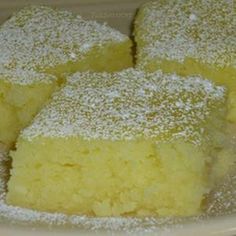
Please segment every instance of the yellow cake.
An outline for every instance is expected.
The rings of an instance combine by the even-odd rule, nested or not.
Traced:
[[[130,52],[131,43],[128,37],[109,27],[92,21],[85,21],[79,16],[66,11],[53,10],[51,8],[39,6],[27,7],[15,14],[0,27],[0,113],[4,115],[0,115],[0,142],[9,145],[13,144],[20,129],[30,122],[32,118],[48,98],[54,89],[63,82],[63,73],[71,73],[75,71],[83,71],[87,70],[96,71],[115,71],[132,65],[132,58]]]
[[[196,77],[183,78],[179,76],[163,74],[159,71],[154,73],[147,73],[133,69],[129,69],[120,72],[112,73],[77,73],[69,78],[65,87],[54,94],[52,100],[41,111],[30,126],[23,130],[17,142],[17,150],[11,153],[13,160],[10,180],[8,184],[7,203],[23,207],[52,212],[63,212],[69,214],[82,214],[102,216],[121,215],[192,215],[201,212],[203,200],[212,187],[216,177],[224,174],[232,162],[233,157],[231,147],[224,147],[225,137],[225,91],[223,87],[217,86],[210,82]],[[217,167],[223,157],[225,165],[223,170]]]
[[[218,84],[227,86],[229,90],[228,115],[228,120],[236,122],[236,29],[235,19],[236,5],[234,0],[219,0],[215,1],[209,0],[179,0],[175,1],[169,0],[161,0],[147,3],[142,6],[139,11],[135,23],[135,39],[137,43],[137,67],[150,71],[154,71],[161,68],[164,72],[174,72],[183,75],[190,75],[199,74],[206,78],[213,80]]]

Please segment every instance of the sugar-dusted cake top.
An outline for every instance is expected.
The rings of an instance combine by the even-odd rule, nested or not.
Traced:
[[[48,74],[31,70],[27,70],[19,68],[16,68],[8,69],[3,66],[0,65],[0,80],[6,81],[9,82],[20,85],[30,85],[36,83],[47,83],[47,84],[57,80],[57,79],[55,76]]]
[[[157,57],[161,59],[174,60],[181,62],[186,58],[193,58],[204,63],[213,64],[220,67],[229,66],[236,67],[236,19],[235,15],[236,9],[236,5],[234,0],[219,0],[215,1],[209,0],[179,0],[175,1],[169,0],[163,0],[161,1],[155,1],[144,4],[141,14],[139,23],[141,23],[140,27],[141,31],[137,34],[144,44],[144,48],[140,49],[141,57],[147,56],[152,58]],[[142,63],[145,63],[145,57]]]
[[[182,78],[176,75],[167,75],[160,72],[150,73],[146,73],[133,69],[129,69],[119,72],[110,74],[106,73],[77,73],[70,77],[65,87],[60,91],[54,94],[52,101],[37,115],[32,125],[25,129],[22,133],[23,137],[30,140],[37,136],[56,137],[79,136],[85,139],[128,140],[143,138],[147,139],[152,138],[159,140],[170,140],[176,137],[182,137],[196,143],[201,140],[201,136],[204,131],[203,124],[213,109],[218,109],[224,103],[224,88],[216,86],[210,82],[196,77]]]
[[[79,16],[66,11],[59,10],[55,10],[51,8],[42,6],[32,6],[30,7],[26,7],[15,14],[0,27],[0,66],[8,69],[17,68],[23,69],[27,71],[43,71],[48,68],[65,63],[69,61],[75,61],[82,56],[92,48],[110,42],[121,42],[129,39],[128,37],[105,25],[99,24],[93,21],[88,21],[84,20]]]

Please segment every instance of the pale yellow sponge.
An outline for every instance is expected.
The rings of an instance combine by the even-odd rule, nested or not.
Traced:
[[[35,115],[42,107],[45,102],[49,99],[53,91],[58,87],[57,78],[54,76],[48,74],[35,72],[36,71],[28,71],[20,69],[6,69],[0,66],[0,134],[0,143],[8,149],[13,146],[14,142],[22,128],[28,125]]]
[[[105,25],[99,24],[93,21],[88,21],[84,20],[79,16],[66,11],[55,10],[47,7],[37,6],[31,6],[23,9],[15,14],[0,27],[0,111],[2,115],[0,117],[0,142],[9,145],[13,144],[20,129],[30,122],[32,118],[54,90],[56,85],[61,83],[65,73],[71,73],[75,71],[83,71],[87,70],[96,71],[113,71],[132,66],[131,47],[131,43],[128,37]],[[52,77],[56,75],[57,79]]]
[[[198,74],[214,81],[218,84],[227,86],[229,90],[229,106],[228,120],[236,122],[236,26],[235,17],[236,7],[235,0],[219,0],[215,1],[209,0],[179,0],[175,1],[169,0],[161,0],[147,3],[142,6],[139,11],[135,23],[135,39],[137,43],[137,67],[150,71],[161,69],[165,72],[174,72],[183,75],[194,75]]]
[[[13,160],[10,180],[8,184],[7,203],[23,207],[52,212],[63,212],[69,214],[82,214],[102,216],[121,215],[192,215],[201,212],[203,200],[211,189],[217,176],[222,176],[219,168],[214,166],[221,157],[219,149],[226,160],[232,149],[224,147],[225,137],[225,92],[223,87],[218,87],[206,80],[202,80],[198,77],[183,78],[176,75],[165,75],[160,72],[150,73],[130,69],[111,74],[105,73],[77,73],[69,78],[65,87],[54,94],[52,99],[35,118],[32,124],[23,131],[17,142],[17,150],[11,153]]]

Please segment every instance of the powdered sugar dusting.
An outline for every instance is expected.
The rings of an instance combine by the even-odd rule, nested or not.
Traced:
[[[13,69],[7,69],[3,67],[0,64],[0,79],[4,81],[9,82],[16,84],[23,85],[28,85],[40,82],[41,83],[52,83],[52,82],[57,80],[57,78],[55,76],[43,73],[37,72],[33,70],[24,70],[19,68]]]
[[[194,14],[190,14],[189,19],[192,21],[196,21],[197,20],[197,16]]]
[[[121,72],[111,74],[105,73],[77,73],[69,78],[67,85],[60,91],[54,95],[53,99],[50,104],[43,109],[36,118],[31,126],[25,129],[22,134],[24,138],[31,139],[38,136],[57,137],[80,136],[85,139],[128,140],[143,138],[148,139],[152,138],[158,141],[167,141],[181,137],[194,143],[200,143],[204,129],[204,125],[211,111],[215,109],[221,109],[220,105],[224,104],[225,98],[224,88],[215,85],[209,81],[196,77],[183,78],[176,75],[166,75],[159,71],[154,73],[147,73],[133,69],[128,69]]]
[[[8,68],[13,76],[12,82],[16,82],[15,78],[20,79],[24,69],[24,75],[21,80],[24,84],[30,81],[31,76],[26,75],[38,72],[45,72],[46,69],[69,62],[76,61],[84,56],[88,51],[94,47],[99,47],[105,44],[115,42],[122,42],[128,40],[128,37],[122,34],[106,25],[99,24],[93,21],[85,21],[79,16],[74,15],[70,12],[52,9],[48,7],[40,6],[31,6],[23,9],[14,15],[0,27],[0,46],[1,50],[0,59],[0,70],[1,76]],[[44,79],[41,73],[38,79]],[[11,81],[10,77],[5,76],[9,81]]]
[[[221,67],[229,66],[236,67],[236,31],[235,2],[232,0],[225,1],[225,0],[214,1],[210,0],[182,0],[174,1],[169,0],[165,1],[154,1],[144,5],[142,11],[142,18],[137,23],[136,39],[141,41],[143,47],[138,47],[139,53],[139,57],[143,59],[139,61],[141,67],[149,60],[155,58],[178,61],[183,63],[186,58],[191,58],[202,63],[206,63],[215,65]]]

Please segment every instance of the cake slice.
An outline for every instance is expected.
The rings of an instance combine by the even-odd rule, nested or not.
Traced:
[[[137,67],[150,71],[161,69],[165,72],[177,73],[181,75],[194,75],[198,74],[214,81],[218,84],[227,86],[229,91],[228,114],[228,120],[236,122],[236,27],[235,18],[236,6],[234,0],[221,0],[217,1],[205,0],[179,0],[175,1],[169,0],[164,0],[160,1],[152,1],[145,4],[139,10],[135,23],[135,38],[137,45]]]
[[[41,6],[31,6],[23,9],[15,14],[0,27],[0,111],[2,115],[0,117],[0,142],[10,146],[15,143],[14,142],[20,129],[30,122],[32,118],[48,98],[54,89],[63,82],[64,73],[71,73],[75,71],[83,71],[87,70],[96,71],[113,71],[128,67],[132,65],[132,60],[130,52],[131,43],[128,37],[109,27],[92,21],[85,21],[80,17],[66,11],[54,10],[50,8]]]
[[[201,212],[201,206],[206,195],[212,187],[215,179],[215,171],[219,177],[222,171],[215,167],[219,160],[223,157],[228,167],[232,157],[230,148],[224,146],[225,138],[225,92],[223,87],[218,87],[206,80],[195,77],[182,78],[176,75],[169,75],[159,72],[147,73],[133,69],[129,69],[121,72],[111,73],[77,73],[68,80],[66,86],[54,94],[50,103],[41,110],[31,125],[22,132],[17,143],[17,150],[11,153],[13,160],[13,166],[10,180],[8,184],[7,203],[23,207],[52,212],[63,212],[69,214],[82,214],[102,216],[121,215],[192,215]]]

